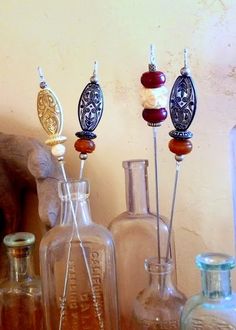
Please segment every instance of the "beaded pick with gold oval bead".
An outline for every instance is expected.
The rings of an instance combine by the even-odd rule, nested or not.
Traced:
[[[37,97],[37,107],[38,117],[43,128],[49,137],[45,142],[47,145],[51,146],[51,151],[54,156],[58,158],[59,161],[63,161],[65,152],[65,147],[63,144],[67,139],[66,137],[61,135],[63,127],[63,113],[62,108],[58,99],[54,92],[49,88],[43,74],[42,69],[38,66],[38,71],[40,79],[40,90]]]
[[[94,312],[97,318],[100,320],[100,315],[97,308],[97,298],[95,294],[95,290],[90,268],[83,242],[81,239],[80,230],[78,226],[74,205],[71,198],[71,194],[64,165],[64,161],[65,147],[62,143],[66,141],[66,138],[61,135],[63,127],[63,112],[58,99],[51,89],[49,89],[43,75],[41,68],[38,68],[40,79],[40,87],[41,89],[38,94],[37,103],[38,116],[41,123],[49,138],[46,142],[47,145],[51,146],[51,153],[58,159],[61,169],[69,201],[69,206],[71,210],[71,214],[74,225],[68,244],[67,259],[65,266],[64,279],[64,283],[59,301],[60,301],[59,330],[63,330],[65,311],[68,307],[69,301],[68,296],[69,270],[69,266],[71,263],[71,246],[74,235],[76,235],[78,240],[88,277],[88,281],[91,287],[92,299],[94,303]],[[82,140],[82,149],[90,153],[95,146],[93,142],[89,144],[86,140]]]

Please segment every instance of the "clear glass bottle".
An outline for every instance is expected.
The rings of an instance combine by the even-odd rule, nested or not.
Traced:
[[[172,330],[176,330],[180,329],[180,315],[186,301],[185,296],[172,284],[171,273],[173,269],[172,261],[166,261],[163,258],[159,264],[157,257],[151,257],[145,261],[145,268],[149,275],[149,285],[140,292],[134,302],[133,309],[133,330],[155,330],[159,329]]]
[[[2,282],[0,286],[0,330],[17,330],[21,329],[28,330],[43,330],[43,312],[42,303],[41,286],[39,277],[35,276],[33,268],[32,250],[35,240],[35,238],[33,234],[25,232],[17,232],[19,233],[10,234],[4,237],[4,244],[7,249],[7,254],[9,258],[10,271],[9,272],[9,278]]]
[[[201,294],[195,295],[188,300],[184,308],[181,318],[181,330],[188,330],[203,329],[212,330],[224,329],[231,330],[236,329],[236,297],[234,293],[232,293],[231,286],[231,274],[230,270],[235,267],[235,260],[233,257],[219,253],[207,253],[196,256],[196,263],[201,272],[202,290]]]
[[[114,245],[111,235],[107,229],[92,222],[88,203],[89,187],[87,180],[80,180],[82,181],[59,182],[59,194],[61,201],[61,220],[60,224],[51,229],[42,239],[40,247],[40,259],[43,294],[44,306],[47,330],[72,330],[76,329],[85,330],[117,330],[119,326],[116,280],[115,258]]]
[[[148,164],[148,160],[131,160],[123,162],[125,173],[126,200],[127,210],[114,219],[111,223],[109,227],[113,235],[116,250],[117,272],[120,311],[121,319],[121,330],[130,330],[132,322],[132,311],[133,303],[137,295],[142,289],[148,285],[148,276],[144,269],[144,261],[149,257],[157,254],[157,224],[156,215],[150,212],[149,206],[148,181],[147,168]],[[161,256],[165,257],[167,246],[168,228],[166,220],[162,215],[160,218],[160,238]],[[175,265],[175,258],[173,236],[171,246],[172,256]],[[175,267],[172,276],[176,279]]]

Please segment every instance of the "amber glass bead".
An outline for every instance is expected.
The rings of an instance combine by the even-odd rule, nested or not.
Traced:
[[[165,84],[166,78],[163,72],[159,71],[150,71],[143,73],[143,75],[141,77],[141,81],[142,85],[146,88],[156,88],[160,87]]]
[[[77,151],[85,154],[88,153],[92,153],[95,149],[95,144],[92,140],[84,139],[79,139],[75,142],[74,146],[76,150]]]
[[[187,139],[183,140],[171,139],[169,143],[169,148],[171,152],[179,156],[181,155],[185,155],[191,152],[192,150],[192,145],[191,141]]]
[[[159,109],[144,109],[142,115],[145,121],[149,122],[150,123],[160,123],[164,121],[167,117],[167,110],[165,108],[161,108]]]

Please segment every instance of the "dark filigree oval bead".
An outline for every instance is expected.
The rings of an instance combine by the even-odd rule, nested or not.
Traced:
[[[75,134],[78,138],[85,139],[89,139],[87,140],[94,139],[98,136],[94,133],[89,131],[80,131],[82,132],[78,132]]]
[[[191,123],[195,115],[197,103],[196,93],[191,77],[186,75],[184,75],[177,78],[171,91],[170,98],[169,106],[171,119],[173,124],[177,131],[183,131],[187,130]]]
[[[146,88],[157,88],[162,86],[165,84],[166,78],[163,72],[159,71],[150,71],[143,73],[141,77],[141,81],[142,85]]]
[[[104,106],[103,98],[103,94],[99,84],[95,83],[89,83],[84,89],[81,95],[78,106],[78,116],[81,127],[83,131],[88,131],[92,132],[97,126],[101,118],[103,111],[103,104]]]
[[[177,139],[188,139],[192,138],[193,135],[192,132],[188,131],[181,131],[173,130],[169,132],[169,134],[172,138]]]

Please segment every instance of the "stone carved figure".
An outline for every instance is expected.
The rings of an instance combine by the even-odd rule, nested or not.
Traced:
[[[50,150],[44,145],[34,138],[0,133],[0,220],[1,222],[0,227],[4,233],[14,232],[18,230],[21,221],[22,207],[22,202],[25,191],[37,189],[38,201],[38,210],[41,221],[48,227],[54,226],[58,215],[60,204],[57,192],[57,184],[59,179],[61,179],[61,173],[56,159],[51,154]]]
[[[52,156],[50,151],[47,146],[43,144],[34,138],[16,135],[5,134],[0,132],[0,261],[1,265],[0,270],[0,279],[5,276],[7,267],[7,260],[2,243],[3,237],[7,234],[21,230],[21,226],[23,221],[24,199],[25,194],[31,191],[37,193],[38,201],[38,212],[40,220],[45,224],[46,228],[54,226],[59,213],[60,203],[57,191],[58,180],[62,179],[61,172],[57,160]]]

